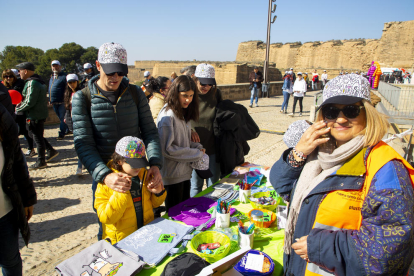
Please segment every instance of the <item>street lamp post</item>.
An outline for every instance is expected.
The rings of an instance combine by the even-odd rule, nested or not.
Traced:
[[[271,26],[275,21],[277,17],[275,14],[272,21],[271,16],[276,10],[276,4],[273,4],[273,9],[272,6],[272,2],[276,2],[276,0],[269,0],[268,15],[267,33],[266,46],[266,55],[264,65],[264,83],[262,87],[262,94],[267,94],[267,97],[269,97],[269,83],[268,79],[269,71],[269,62],[270,42],[270,36]]]

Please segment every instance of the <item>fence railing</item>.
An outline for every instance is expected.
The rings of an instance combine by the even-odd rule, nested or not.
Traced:
[[[408,124],[414,124],[414,86],[404,85],[397,86],[383,82],[380,82],[378,89],[378,93],[386,100],[381,102],[386,110],[389,116],[395,121],[402,120],[406,121],[402,124],[407,124],[407,121],[412,121]]]

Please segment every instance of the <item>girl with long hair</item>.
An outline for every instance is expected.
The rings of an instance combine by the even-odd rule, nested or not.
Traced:
[[[198,121],[199,110],[196,83],[189,77],[181,74],[173,83],[166,98],[166,103],[158,115],[157,122],[158,131],[161,145],[163,160],[163,166],[161,170],[164,185],[167,192],[165,203],[167,211],[172,207],[184,201],[190,197],[190,182],[192,171],[190,166],[190,162],[194,162],[199,160],[204,156],[205,150],[202,145],[191,141],[191,125],[190,121]]]

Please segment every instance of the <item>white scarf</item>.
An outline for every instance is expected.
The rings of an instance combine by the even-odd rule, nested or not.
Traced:
[[[293,236],[298,217],[303,201],[314,188],[328,176],[336,171],[348,160],[358,153],[364,147],[364,136],[357,136],[341,146],[333,150],[335,142],[331,139],[327,144],[319,147],[319,149],[313,151],[308,157],[308,159],[301,173],[296,186],[293,199],[290,203],[290,209],[285,230],[284,252],[290,255]]]

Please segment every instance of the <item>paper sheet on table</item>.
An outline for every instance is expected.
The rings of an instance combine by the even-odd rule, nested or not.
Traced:
[[[262,272],[264,260],[264,255],[250,254],[248,254],[245,266],[245,269],[248,269]]]

